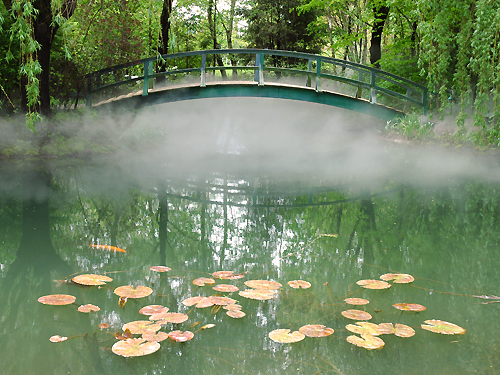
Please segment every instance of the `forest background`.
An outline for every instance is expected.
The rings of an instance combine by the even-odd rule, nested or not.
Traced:
[[[26,114],[28,128],[33,130],[42,118],[53,117],[53,109],[76,107],[85,97],[85,74],[109,66],[156,55],[178,52],[217,48],[265,48],[314,53],[374,66],[427,86],[432,94],[435,115],[447,115],[453,107],[456,134],[467,134],[466,125],[475,124],[473,139],[477,142],[500,145],[498,118],[500,107],[500,0],[283,0],[1,0],[0,8],[0,115],[7,118],[17,113]]]

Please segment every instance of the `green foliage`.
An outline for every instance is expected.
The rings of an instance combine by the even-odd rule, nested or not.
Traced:
[[[422,140],[431,138],[433,135],[433,125],[430,121],[422,125],[418,115],[413,114],[398,118],[393,121],[389,121],[386,126],[386,130],[390,132],[396,132],[401,135],[409,139],[417,139]]]

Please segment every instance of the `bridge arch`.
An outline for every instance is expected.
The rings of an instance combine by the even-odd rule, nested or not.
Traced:
[[[97,100],[96,106],[123,106],[135,108],[183,100],[232,97],[261,97],[297,100],[334,106],[367,114],[388,121],[413,108],[420,108],[426,115],[427,107],[427,91],[426,87],[390,73],[360,64],[322,56],[296,52],[254,49],[232,49],[185,52],[148,58],[106,68],[87,75],[87,107],[93,106],[93,101]],[[217,63],[225,60],[229,65]]]

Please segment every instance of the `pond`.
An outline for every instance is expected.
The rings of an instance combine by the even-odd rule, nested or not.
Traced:
[[[297,121],[288,102],[257,102],[281,113],[284,120],[257,118],[250,110],[241,117],[229,114],[188,129],[162,129],[168,135],[145,149],[87,160],[56,160],[41,162],[3,162],[0,166],[0,361],[5,374],[269,374],[371,374],[375,373],[440,374],[495,374],[500,366],[499,313],[500,179],[498,157],[398,144],[373,132],[344,127],[341,119],[329,119],[321,106],[306,107],[317,111],[312,119]],[[187,321],[176,323],[162,321],[160,332],[191,331],[195,337],[182,343],[166,338],[152,355],[124,357],[111,350],[126,323],[150,319],[138,311],[147,305],[163,305],[171,312],[187,314]],[[383,348],[370,351],[347,342],[352,333],[345,327],[360,321],[346,318],[341,312],[354,309],[370,313],[372,323],[404,324],[416,332],[411,338],[382,333]],[[331,328],[333,333],[323,337],[305,337],[294,343],[281,343],[271,339],[270,333],[277,329],[299,330],[302,326],[315,324]],[[187,306],[189,297],[218,295],[236,300],[245,316],[233,319],[220,304],[206,307]],[[412,274],[414,281],[399,284],[390,279],[388,289],[366,289],[356,283],[361,280],[377,279],[388,273]],[[271,280],[282,284],[264,300],[248,298],[240,291],[252,289],[249,280]],[[462,334],[446,335],[421,329],[427,319],[454,323],[467,331]],[[140,298],[129,297],[120,307],[117,286],[149,287],[152,293]],[[113,280],[99,286],[84,286],[71,280],[82,273],[104,275]],[[55,306],[38,302],[39,297],[58,294],[75,296],[73,304]],[[401,311],[392,306],[398,302],[424,305],[424,311]],[[221,292],[212,288],[222,283],[236,286],[239,291]],[[218,279],[213,272],[234,271],[235,279]],[[370,303],[354,306],[345,302],[345,298],[364,298]],[[309,289],[293,288],[289,281],[307,280]],[[99,311],[79,312],[78,307],[89,303],[99,307]],[[212,277],[214,283],[197,286],[193,280]],[[69,338],[61,342],[48,341],[54,334]],[[177,110],[189,113],[187,103],[175,104]],[[152,271],[151,266],[168,266],[168,272]],[[212,115],[208,104],[202,116]]]

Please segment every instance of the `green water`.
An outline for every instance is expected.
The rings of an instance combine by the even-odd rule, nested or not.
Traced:
[[[333,186],[331,182],[285,175],[245,179],[240,175],[192,176],[186,179],[138,180],[107,165],[4,165],[0,212],[1,226],[1,326],[0,362],[5,374],[178,374],[199,373],[214,374],[321,373],[360,374],[385,373],[430,374],[493,374],[500,369],[498,350],[498,322],[500,306],[471,295],[499,294],[499,243],[500,185],[471,178],[456,179],[436,186],[415,186],[389,181],[371,189],[347,182]],[[183,344],[164,340],[156,353],[139,358],[124,358],[111,353],[115,334],[125,322],[146,319],[137,310],[148,304],[162,304],[174,312],[189,312],[188,322],[162,327],[165,333],[175,329],[195,331],[194,339]],[[245,278],[228,282],[244,289],[243,281],[253,279],[272,279],[284,284],[275,299],[268,301],[248,300],[233,292],[247,316],[236,320],[225,315],[225,310],[193,309],[181,304],[187,296],[216,294],[210,286],[194,287],[192,280],[222,270],[245,272]],[[416,329],[415,337],[382,336],[386,345],[380,350],[369,351],[348,344],[346,325],[353,322],[341,316],[341,311],[352,307],[342,302],[348,296],[367,298],[371,303],[361,308],[373,315],[372,322],[404,323]],[[278,327],[296,330],[305,324],[323,324],[336,330],[330,337],[307,338],[293,345],[272,342],[267,334]],[[409,273],[416,278],[411,285],[394,285],[386,291],[361,289],[355,281],[377,277],[389,271]],[[419,327],[426,319],[440,319],[460,325],[468,331],[462,336],[446,336],[424,331]],[[113,288],[129,284],[150,286],[154,293],[148,297],[130,301],[121,309]],[[100,273],[114,278],[102,289],[58,282],[80,273]],[[49,306],[38,303],[38,297],[50,294],[70,294],[76,297],[75,305]],[[428,308],[421,313],[401,312],[391,306],[397,302],[420,303]],[[91,242],[113,245],[126,249],[127,254],[90,249]],[[304,279],[313,285],[308,290],[292,290],[286,281]],[[88,303],[101,307],[99,313],[78,313],[77,306]],[[152,265],[167,265],[173,269],[166,274],[148,270]],[[65,342],[51,343],[48,338],[56,334],[70,338]],[[202,325],[213,323],[215,328],[197,331]],[[110,323],[110,328],[99,330],[98,323]]]
[[[175,134],[149,149],[87,161],[64,160],[41,163],[20,162],[0,164],[0,365],[2,374],[322,374],[495,374],[500,371],[499,332],[500,305],[473,295],[500,295],[500,224],[500,173],[498,158],[403,145],[379,139],[378,135],[335,131],[317,116],[306,127],[266,128],[253,137],[255,123],[265,123],[261,118],[248,124],[222,121],[199,128],[168,128],[161,134]],[[143,357],[125,358],[111,352],[116,334],[126,322],[148,319],[138,312],[143,305],[162,304],[174,312],[189,313],[185,323],[164,325],[162,331],[191,330],[195,337],[184,344],[165,340],[157,352]],[[223,310],[186,308],[181,302],[190,296],[215,294],[211,286],[197,287],[191,281],[223,269],[246,274],[242,280],[222,281],[245,289],[245,280],[270,279],[283,284],[275,299],[264,301],[250,300],[233,293],[228,296],[238,300],[247,316],[240,319],[228,317]],[[367,298],[371,303],[359,308],[371,313],[373,323],[401,323],[413,327],[416,335],[408,339],[383,334],[384,348],[371,351],[350,345],[346,325],[354,322],[342,316],[341,311],[353,308],[342,301],[347,297]],[[307,324],[321,324],[334,329],[332,336],[306,339],[293,344],[275,343],[268,333],[281,327],[294,331]],[[414,283],[394,285],[389,290],[366,290],[355,284],[360,279],[377,279],[387,271],[413,274]],[[149,286],[154,293],[141,299],[131,299],[120,309],[114,288],[127,284]],[[427,319],[445,320],[467,329],[464,335],[447,336],[425,331],[419,327]],[[82,273],[105,274],[114,280],[102,287],[87,287],[65,282]],[[76,303],[65,306],[42,305],[37,298],[51,294],[75,295]],[[393,303],[423,304],[427,310],[417,313],[395,310]],[[91,242],[125,248],[126,254],[90,248]],[[306,290],[294,290],[286,283],[299,278],[313,284]],[[90,303],[100,307],[99,313],[78,313],[77,306]],[[149,270],[156,264],[172,268],[167,274]],[[55,344],[48,340],[55,334],[69,339]],[[182,104],[175,104],[180,113],[190,113]],[[282,110],[293,121],[292,107]],[[200,331],[201,326],[212,323],[215,327]],[[107,323],[111,327],[100,330],[99,323]]]

